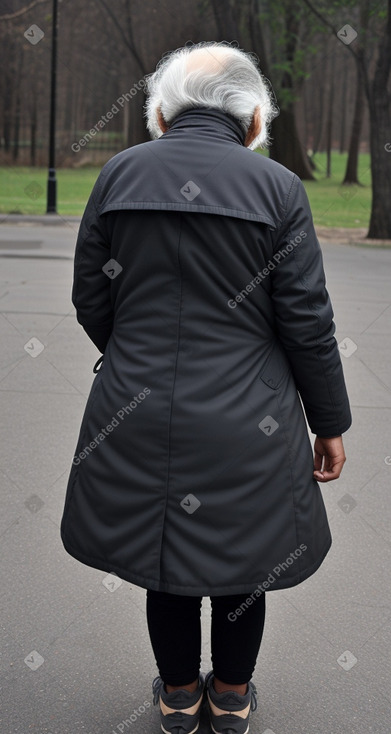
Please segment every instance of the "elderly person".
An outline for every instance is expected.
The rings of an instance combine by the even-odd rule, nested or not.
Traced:
[[[304,188],[296,175],[253,149],[267,144],[269,123],[276,113],[270,93],[253,57],[226,43],[200,43],[166,55],[148,80],[146,121],[153,140],[120,152],[103,167],[85,210],[76,246],[72,299],[79,322],[102,353],[85,410],[68,484],[60,535],[67,551],[79,561],[145,588],[148,629],[159,673],[153,682],[154,701],[160,703],[161,729],[168,734],[190,734],[198,729],[203,695],[215,734],[243,734],[249,731],[249,714],[258,705],[253,676],[264,627],[266,592],[295,586],[316,572],[331,546],[331,536],[319,483],[337,479],[346,460],[341,435],[350,427],[351,417],[321,254]],[[200,671],[201,649],[200,612],[202,596],[210,596],[212,667],[206,677]],[[312,450],[306,419],[316,441]]]

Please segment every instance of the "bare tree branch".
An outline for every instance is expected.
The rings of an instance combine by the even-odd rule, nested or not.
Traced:
[[[5,15],[0,16],[0,21],[9,20],[13,19],[22,15],[23,15],[36,6],[48,2],[48,0],[35,0],[27,6],[18,10],[13,13]]]
[[[370,90],[369,83],[368,72],[364,56],[364,51],[361,44],[359,44],[356,51],[352,48],[351,44],[344,45],[354,58],[361,72],[366,92],[367,98],[369,98]],[[310,9],[312,13],[338,37],[337,29],[335,27],[326,17],[315,8],[310,0],[303,0],[304,4]]]
[[[140,69],[145,76],[146,73],[146,69],[141,58],[137,52],[135,46],[131,26],[129,29],[130,40],[126,35],[124,31],[115,14],[105,0],[98,0],[105,10],[110,17],[113,23],[117,29],[120,34],[123,41],[129,51],[136,61]]]
[[[303,1],[315,16],[325,25],[337,36],[337,30],[333,24],[321,13],[317,10],[309,0],[303,0]],[[357,54],[349,43],[346,47],[355,58],[357,58]]]

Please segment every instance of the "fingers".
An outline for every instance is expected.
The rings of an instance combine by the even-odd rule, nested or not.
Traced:
[[[314,452],[314,469],[320,471],[322,468],[323,459],[323,455],[320,453],[315,449]]]
[[[339,478],[346,459],[345,453],[341,436],[326,438],[317,436],[314,445],[314,467],[313,478],[320,482],[328,482]]]
[[[326,482],[338,479],[342,471],[343,466],[346,460],[345,456],[341,457],[324,457],[325,461],[324,468],[320,467],[315,454],[314,466],[314,470],[313,475],[316,480],[320,482]]]

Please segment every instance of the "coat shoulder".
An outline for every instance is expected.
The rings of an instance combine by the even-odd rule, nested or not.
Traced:
[[[261,172],[269,178],[278,181],[283,185],[285,183],[288,188],[291,187],[294,180],[300,180],[296,174],[281,164],[265,155],[241,146],[236,146],[236,159],[241,161],[245,169]],[[140,143],[130,147],[121,151],[108,160],[101,170],[101,174],[105,174],[111,172],[117,168],[132,163],[138,163],[144,158],[149,158],[150,154],[158,156],[159,151],[160,139]]]
[[[186,139],[179,141],[158,139],[127,148],[110,159],[103,168],[97,182],[96,201],[100,214],[115,209],[159,209],[206,212],[263,222],[278,230],[286,216],[291,201],[300,181],[296,174],[266,156],[239,145],[224,141],[201,141],[198,148]],[[196,187],[196,197],[187,198],[187,190],[183,191],[188,181]]]

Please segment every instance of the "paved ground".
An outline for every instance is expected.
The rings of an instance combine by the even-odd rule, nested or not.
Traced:
[[[109,734],[133,731],[139,734],[159,734],[159,717],[151,697],[151,681],[157,672],[146,629],[144,590],[124,582],[114,591],[104,585],[106,574],[82,565],[65,553],[58,533],[66,485],[86,397],[92,380],[92,367],[99,354],[77,323],[70,299],[76,222],[57,225],[15,225],[6,220],[0,227],[0,292],[2,349],[0,358],[1,424],[1,479],[0,551],[3,563],[1,602],[3,665],[3,734]],[[341,480],[322,487],[333,535],[333,546],[321,569],[303,584],[286,591],[268,592],[265,635],[253,680],[258,688],[259,707],[252,715],[251,734],[391,734],[390,654],[391,474],[391,251],[325,243],[324,254],[328,285],[334,304],[338,340],[344,349],[344,366],[353,409],[354,427],[344,436],[348,459]],[[203,671],[210,668],[209,626],[210,598],[203,598]],[[30,357],[33,336],[45,346],[37,357]],[[199,734],[209,731],[205,720]]]

